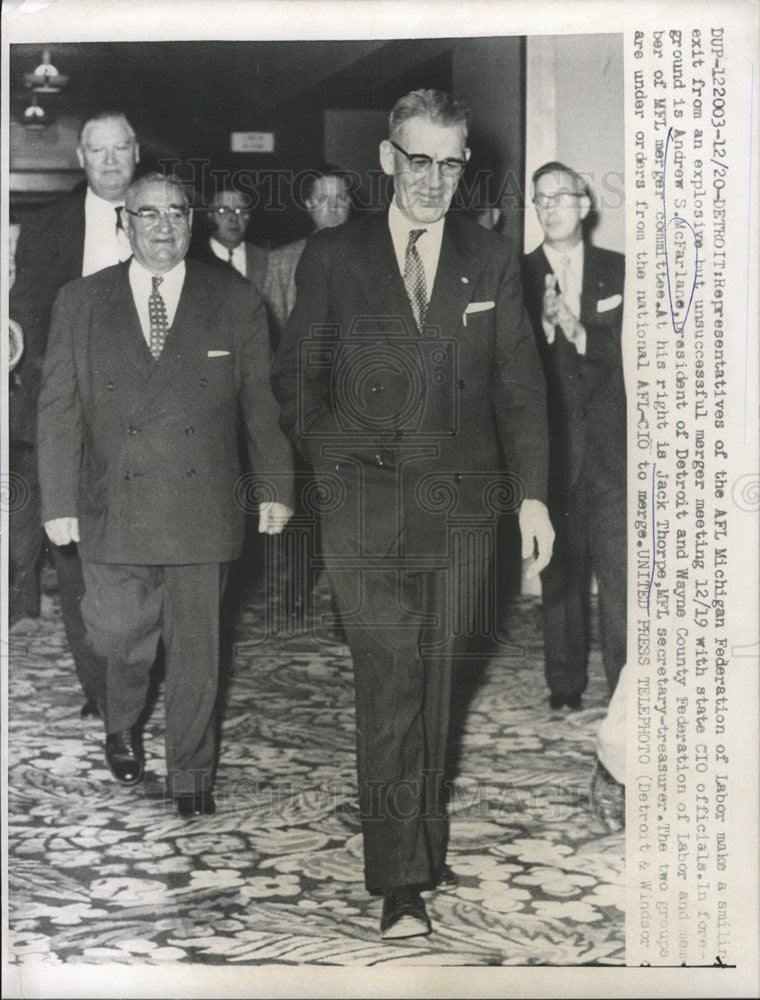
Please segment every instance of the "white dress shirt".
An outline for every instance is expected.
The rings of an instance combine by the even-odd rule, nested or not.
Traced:
[[[419,229],[427,230],[415,241],[422,262],[425,274],[427,299],[429,303],[437,269],[441,247],[445,217],[434,223],[412,223],[400,210],[394,197],[389,209],[388,219],[389,227],[400,272],[404,276],[409,231]]]
[[[153,275],[133,258],[129,268],[129,281],[146,344],[150,346],[149,298],[153,291],[152,280]],[[174,268],[161,276],[163,280],[158,289],[164,300],[167,314],[167,325],[170,330],[174,320],[185,277],[185,261],[183,260]]]
[[[229,250],[230,249],[211,236],[209,240],[212,251],[219,258],[230,263],[243,277],[247,277],[247,266],[245,242],[241,241],[232,251],[231,259]]]
[[[124,204],[106,201],[98,196],[88,187],[85,199],[85,234],[82,276],[86,276],[127,259],[132,253],[125,231],[117,228],[117,207]]]

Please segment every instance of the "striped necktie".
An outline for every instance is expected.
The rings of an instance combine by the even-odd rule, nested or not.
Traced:
[[[163,281],[163,277],[157,276],[152,276],[152,290],[149,301],[150,339],[150,350],[155,360],[159,359],[163,350],[168,330],[168,325],[166,307],[164,300],[159,290],[159,286]]]
[[[420,236],[425,233],[427,229],[414,229],[409,231],[409,234],[405,257],[404,281],[409,299],[417,325],[421,329],[424,323],[427,307],[427,294],[424,267],[416,243]]]

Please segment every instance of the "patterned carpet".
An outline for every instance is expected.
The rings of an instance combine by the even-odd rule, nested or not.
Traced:
[[[426,894],[434,931],[429,937],[382,943],[378,933],[380,901],[363,890],[360,831],[355,806],[353,691],[348,648],[324,630],[298,627],[296,617],[277,623],[280,593],[258,579],[244,589],[228,674],[215,816],[181,821],[163,799],[162,701],[159,691],[145,730],[147,778],[131,790],[115,784],[103,760],[101,722],[80,718],[81,695],[66,646],[56,597],[45,596],[40,621],[21,623],[10,637],[9,716],[9,956],[12,964],[156,964],[369,966],[383,963],[428,966],[624,964],[624,836],[609,836],[587,810],[594,733],[604,711],[605,689],[598,649],[592,653],[592,678],[581,712],[550,712],[542,674],[538,599],[521,597],[508,610],[509,639],[525,654],[497,651],[488,661],[466,665],[455,696],[460,718],[451,758],[458,761],[452,804],[450,862],[461,877],[458,891]],[[312,622],[330,612],[329,593],[321,580],[316,589]]]

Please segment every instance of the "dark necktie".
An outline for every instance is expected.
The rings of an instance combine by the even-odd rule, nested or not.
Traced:
[[[420,330],[424,323],[427,306],[427,294],[424,267],[416,245],[417,240],[427,229],[412,229],[409,234],[405,257],[404,282],[416,322]]]
[[[159,359],[163,350],[168,328],[166,308],[164,300],[159,290],[159,286],[163,281],[163,277],[152,276],[152,290],[149,300],[150,340],[150,350],[155,360]]]

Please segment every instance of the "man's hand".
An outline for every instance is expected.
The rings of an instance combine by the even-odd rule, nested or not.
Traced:
[[[522,504],[519,513],[519,524],[522,540],[522,555],[523,561],[535,555],[534,561],[527,571],[526,578],[531,579],[543,570],[550,562],[555,534],[551,524],[546,506],[540,501],[532,499],[525,499]]]
[[[278,502],[262,502],[260,506],[259,529],[259,533],[276,534],[281,533],[293,513],[291,509],[285,505]]]
[[[78,518],[74,517],[64,517],[50,520],[44,523],[44,528],[51,542],[58,546],[64,546],[74,542],[80,542]]]
[[[575,348],[580,355],[586,355],[586,330],[570,309],[556,284],[556,276],[552,273],[545,275],[545,286],[542,309],[542,323],[547,342],[551,345],[555,338],[555,328],[559,326],[566,338]]]

